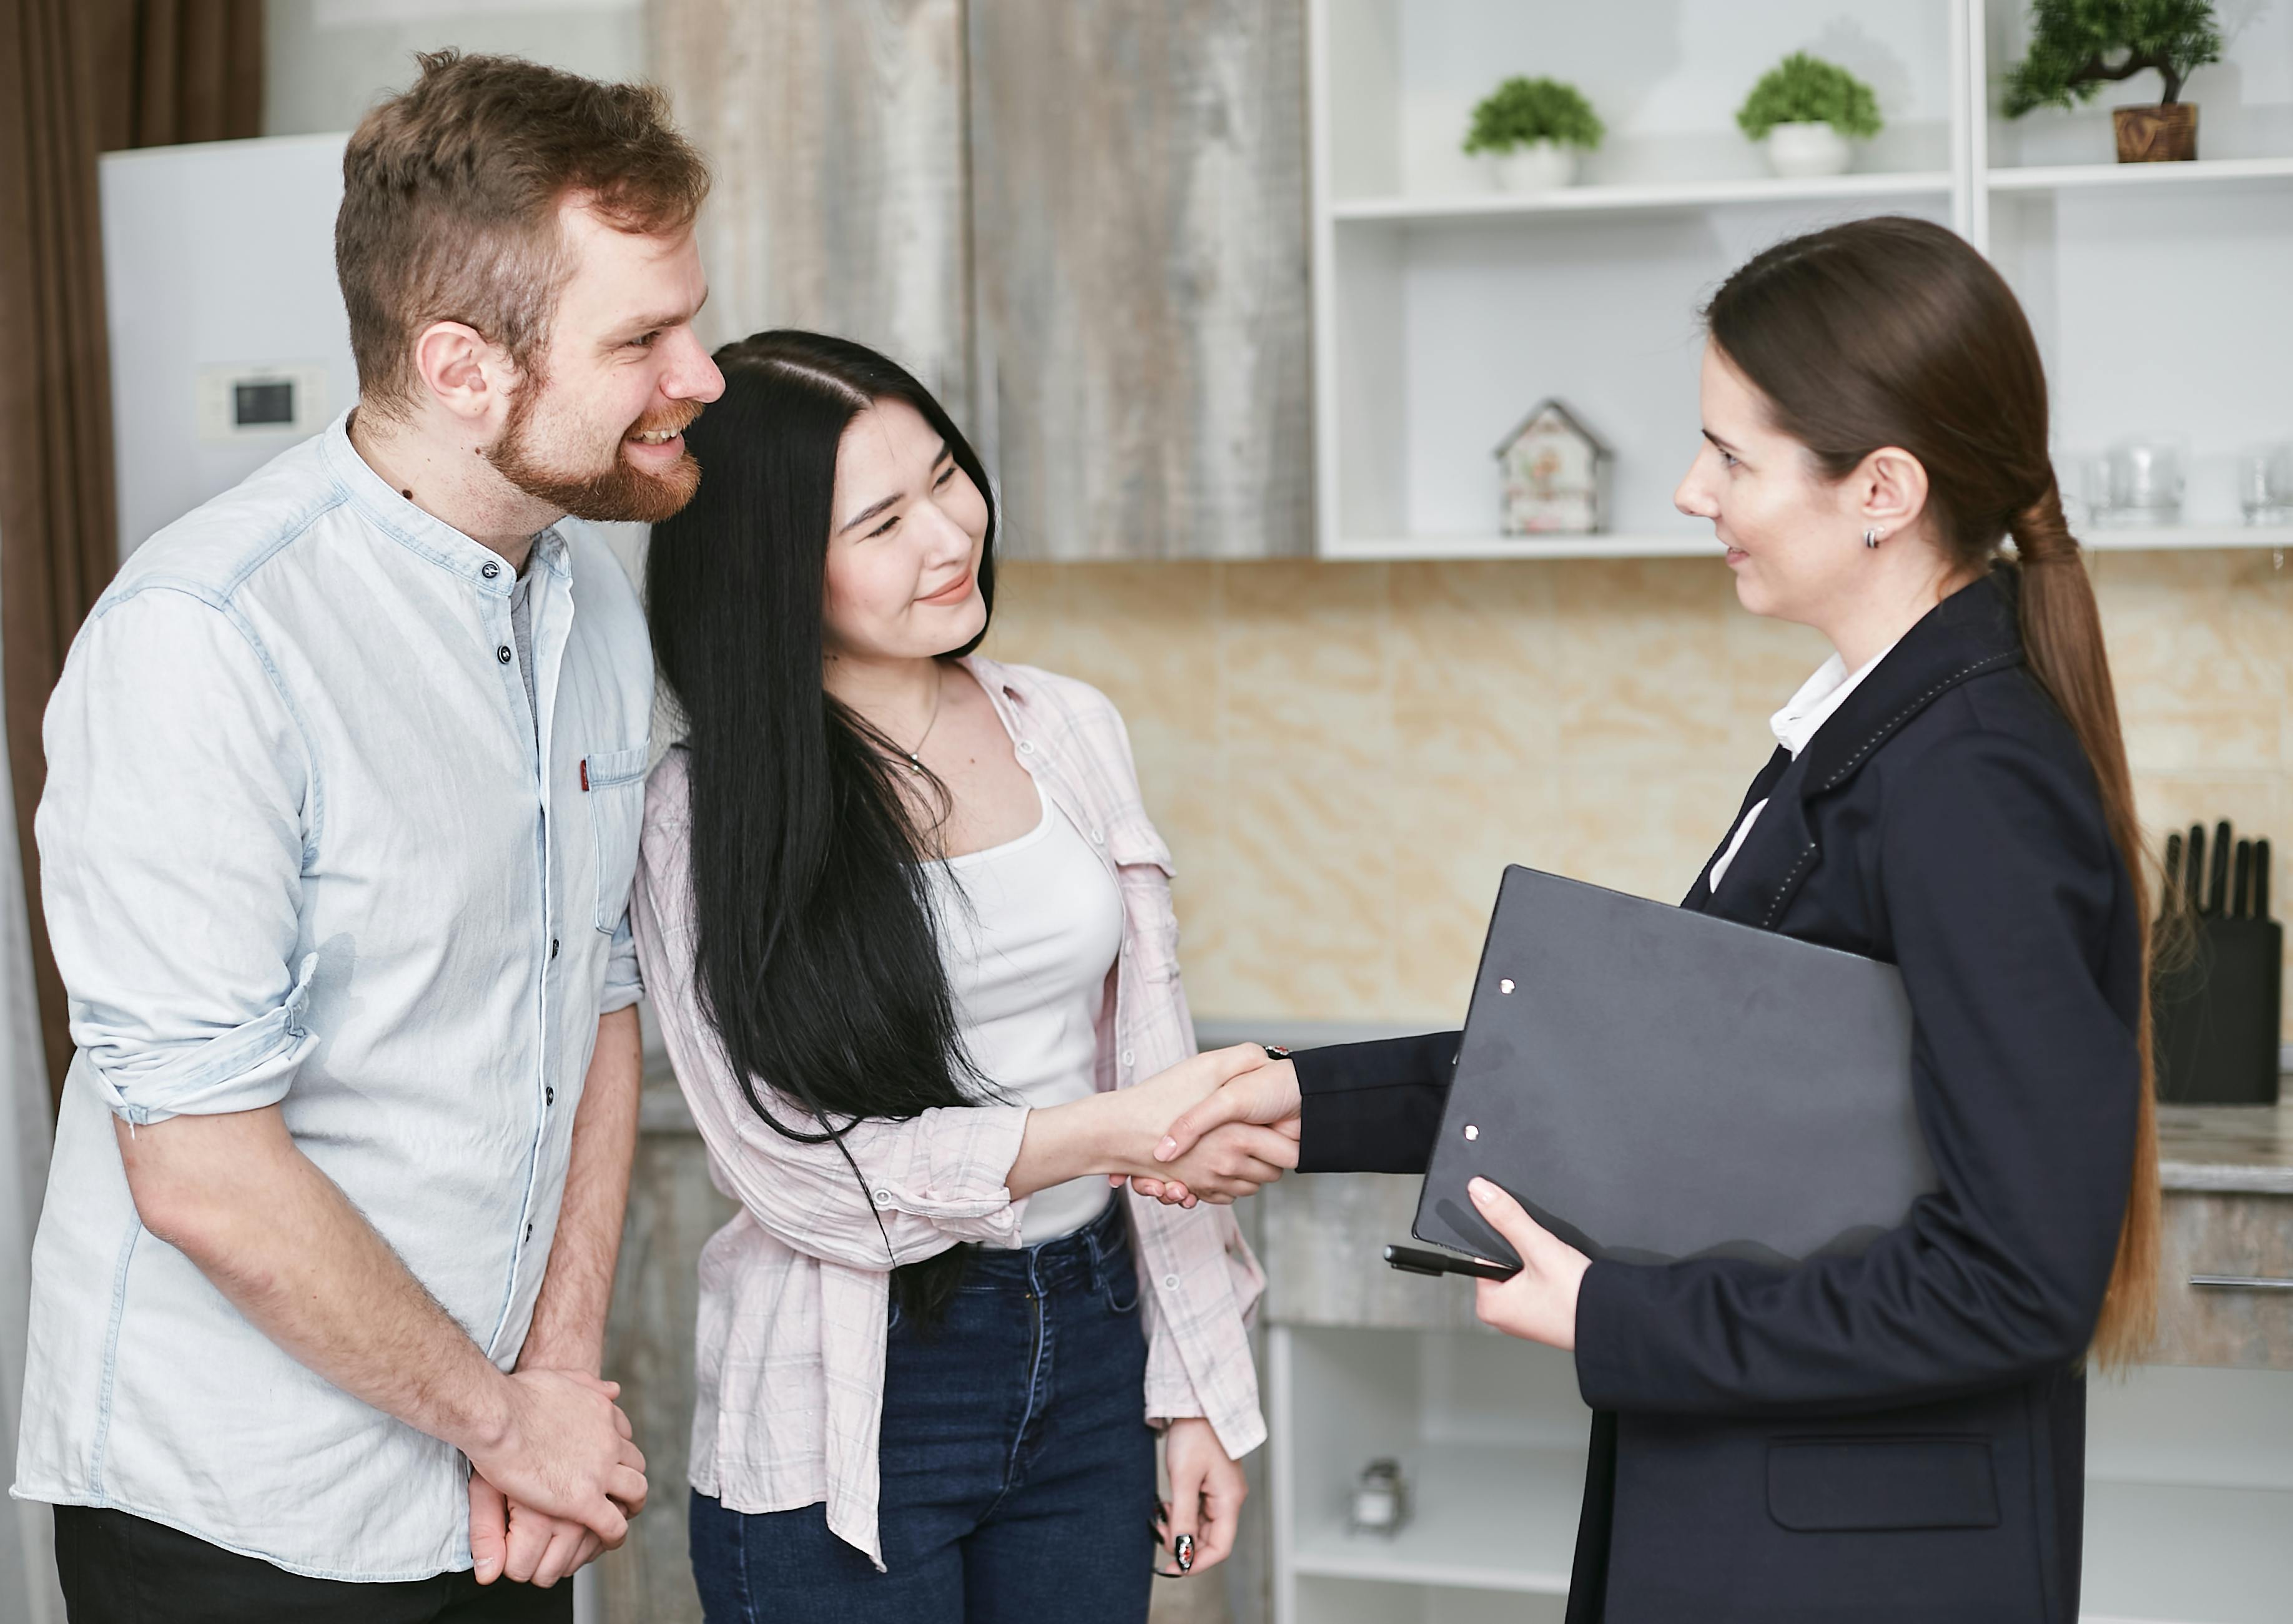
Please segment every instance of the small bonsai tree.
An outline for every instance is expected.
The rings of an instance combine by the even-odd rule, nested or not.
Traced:
[[[1804,53],[1795,53],[1759,79],[1736,116],[1739,129],[1753,141],[1763,140],[1777,125],[1790,123],[1827,123],[1843,136],[1864,140],[1877,133],[1883,126],[1876,95],[1870,86],[1841,67]]]
[[[1503,82],[1475,108],[1463,150],[1468,153],[1504,153],[1545,140],[1589,150],[1598,146],[1605,135],[1604,125],[1585,99],[1574,86],[1546,77],[1531,78],[1516,76]]]
[[[2186,77],[2197,68],[2220,61],[2223,41],[2209,0],[2034,0],[2030,52],[2007,75],[2004,111],[2015,118],[2044,104],[2069,108],[2094,95],[2105,83],[2119,82],[2154,68],[2163,77],[2162,104],[2176,104]]]

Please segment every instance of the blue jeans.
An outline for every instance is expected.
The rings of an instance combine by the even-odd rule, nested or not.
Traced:
[[[1142,1624],[1147,1616],[1155,1536],[1155,1466],[1153,1434],[1142,1418],[1146,1347],[1138,1316],[1138,1284],[1121,1200],[1083,1230],[1029,1249],[979,1252],[942,1324],[925,1334],[894,1317],[889,1334],[880,1440],[879,1533],[887,1571],[827,1531],[823,1507],[745,1515],[695,1492],[690,1515],[691,1557],[708,1624],[992,1624],[1089,1619],[1092,1624]]]

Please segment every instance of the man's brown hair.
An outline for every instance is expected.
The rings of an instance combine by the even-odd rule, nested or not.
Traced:
[[[344,154],[344,191],[336,226],[336,257],[363,404],[398,416],[415,400],[414,339],[436,320],[463,321],[502,349],[528,377],[546,349],[555,302],[573,268],[557,222],[561,200],[576,192],[618,230],[671,236],[690,227],[709,187],[706,161],[670,125],[666,96],[650,85],[607,85],[517,59],[443,51],[417,55],[421,74],[412,87],[377,104],[351,137]]]

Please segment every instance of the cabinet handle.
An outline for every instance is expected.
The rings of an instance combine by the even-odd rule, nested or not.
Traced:
[[[2293,1292],[2293,1279],[2244,1275],[2216,1274],[2194,1274],[2190,1279],[2191,1287],[2232,1290],[2273,1292]]]

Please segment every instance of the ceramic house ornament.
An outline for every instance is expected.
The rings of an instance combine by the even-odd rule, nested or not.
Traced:
[[[1606,529],[1608,471],[1613,453],[1559,400],[1548,399],[1536,406],[1495,450],[1502,478],[1502,530],[1506,535],[1591,534]]]

